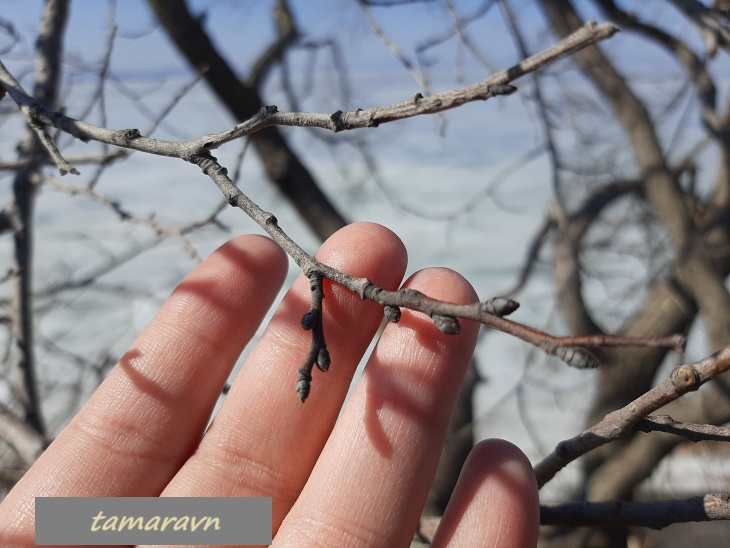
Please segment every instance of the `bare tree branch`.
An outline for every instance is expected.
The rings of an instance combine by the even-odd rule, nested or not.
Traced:
[[[281,60],[288,47],[294,43],[299,36],[299,32],[296,26],[292,12],[287,0],[278,0],[273,9],[273,18],[276,24],[277,30],[277,40],[270,45],[254,63],[251,69],[248,79],[248,83],[254,88],[259,88],[272,67],[277,62]]]
[[[123,150],[115,150],[115,151],[69,157],[68,159],[69,163],[81,165],[86,164],[96,164],[107,165],[119,160],[123,159],[129,156],[129,151]],[[32,162],[42,161],[44,165],[48,164],[48,157],[44,155],[40,158],[18,158],[14,160],[0,161],[0,171],[16,171],[24,169],[30,166]]]
[[[281,113],[270,108],[264,113],[227,131],[207,136],[209,148],[215,148],[226,142],[271,125],[280,125],[304,127],[318,127],[336,132],[346,130],[377,127],[381,124],[426,114],[433,114],[458,107],[465,103],[513,93],[515,89],[509,84],[514,80],[559,60],[581,49],[613,35],[619,28],[609,24],[597,24],[590,22],[583,27],[551,48],[530,57],[509,69],[499,72],[479,83],[462,89],[436,94],[426,97],[416,94],[413,98],[387,106],[356,110],[352,112],[338,111],[332,114]]]
[[[158,155],[180,158],[189,161],[235,139],[254,134],[265,128],[278,125],[304,127],[318,127],[335,131],[372,127],[385,123],[426,114],[431,114],[454,108],[471,101],[485,100],[494,96],[508,94],[515,90],[509,83],[522,76],[559,60],[582,48],[609,37],[619,29],[611,24],[598,25],[590,22],[575,33],[551,48],[535,55],[507,70],[501,71],[480,83],[465,88],[424,97],[417,94],[414,98],[391,105],[347,112],[338,111],[332,114],[291,113],[281,112],[275,107],[263,107],[254,117],[224,132],[209,134],[194,140],[185,142],[173,142],[143,137],[137,129],[112,130],[74,119],[48,109],[27,94],[0,62],[0,82],[19,106],[33,112],[33,119],[41,123],[54,126],[85,142],[91,140]]]
[[[685,196],[666,161],[660,141],[645,105],[639,99],[616,68],[598,47],[582,49],[574,58],[583,66],[587,75],[609,103],[631,144],[636,163],[642,174],[646,196],[655,208],[657,215],[673,242],[676,252],[676,272],[686,291],[694,297],[706,319],[709,335],[713,349],[721,348],[729,342],[730,326],[730,295],[725,287],[724,282],[705,253],[705,245],[697,231],[693,220],[688,213]],[[581,26],[581,20],[570,0],[557,0],[553,2],[543,2],[543,7],[554,29],[561,35],[566,36]]]
[[[631,336],[688,332],[699,310],[704,315],[703,320],[711,332],[711,350],[727,345],[724,319],[727,313],[723,280],[730,270],[727,259],[716,257],[714,250],[728,245],[728,208],[730,192],[727,175],[730,158],[724,140],[728,120],[717,116],[712,81],[704,78],[702,71],[709,71],[702,59],[663,36],[664,47],[679,56],[678,62],[685,70],[702,109],[703,122],[711,137],[705,140],[718,144],[720,149],[716,189],[706,204],[701,203],[691,187],[683,188],[680,182],[688,164],[684,159],[675,168],[669,165],[671,151],[659,144],[656,134],[659,122],[649,117],[647,108],[615,69],[610,59],[597,48],[578,53],[577,60],[607,104],[611,106],[626,134],[640,174],[641,199],[649,198],[650,219],[656,211],[674,245],[676,262],[658,279],[649,284],[646,297],[632,317],[625,321],[620,333]],[[582,495],[589,500],[609,500],[630,498],[637,483],[649,476],[657,465],[683,439],[678,436],[658,433],[650,436],[638,436],[589,452],[582,462],[587,474]],[[663,349],[638,348],[608,349],[601,352],[601,361],[607,366],[600,369],[597,392],[588,421],[593,425],[609,412],[626,405],[650,388],[665,353]],[[665,411],[685,421],[697,423],[722,424],[729,406],[727,383],[722,377],[705,389],[701,398],[675,402]],[[559,35],[569,32],[580,22],[571,3],[544,2],[545,10]],[[701,244],[687,244],[692,249],[682,248],[681,236],[692,242],[703,240]],[[661,252],[659,260],[666,263],[666,252]],[[647,192],[650,184],[654,185],[654,192]],[[663,183],[668,191],[658,191]],[[562,27],[567,19],[573,23]]]
[[[579,502],[554,505],[541,505],[541,525],[558,525],[574,527],[595,526],[607,527],[614,526],[636,526],[660,529],[676,523],[712,521],[730,519],[730,495],[713,493],[707,495],[678,500],[644,501],[640,502],[611,501],[605,502]]]
[[[33,327],[32,291],[33,255],[33,211],[39,176],[40,164],[34,160],[27,168],[16,173],[13,183],[13,200],[7,212],[13,228],[15,259],[13,270],[16,275],[16,284],[14,295],[12,341],[17,351],[17,365],[22,377],[21,393],[24,407],[25,421],[42,436],[46,435],[36,380]],[[68,12],[68,0],[50,0],[46,3],[36,45],[37,59],[35,72],[36,78],[34,94],[38,101],[47,105],[51,108],[55,107],[58,89],[63,36]],[[38,132],[39,124],[31,115],[33,129],[26,130],[18,147],[20,157],[36,159],[47,145],[44,135],[50,140],[45,130]],[[26,109],[23,114],[30,115],[30,110]],[[0,87],[5,87],[6,82],[2,81]],[[15,93],[5,88],[11,96]],[[14,85],[13,78],[8,84]]]
[[[434,300],[417,291],[407,289],[396,291],[388,291],[376,286],[366,279],[352,277],[319,262],[309,255],[280,228],[274,215],[263,210],[236,187],[229,179],[225,169],[212,157],[201,156],[195,160],[203,172],[213,180],[230,204],[241,209],[267,232],[272,239],[289,254],[308,278],[316,272],[358,294],[364,299],[372,300],[393,311],[403,307],[422,312],[432,317],[438,328],[447,333],[459,333],[457,318],[470,319],[517,337],[538,347],[547,353],[558,357],[573,367],[582,368],[596,367],[598,363],[594,356],[578,346],[604,346],[634,344],[644,346],[677,348],[685,344],[682,336],[615,339],[607,336],[567,337],[556,337],[501,317],[514,311],[518,305],[510,299],[498,298],[470,305],[457,305]],[[400,312],[392,312],[391,321],[397,321]]]
[[[398,61],[414,79],[422,91],[426,92],[430,92],[430,85],[424,75],[415,65],[387,35],[378,23],[368,8],[368,4],[364,2],[359,2],[369,23],[374,35],[381,41]]]
[[[303,402],[308,398],[312,377],[311,373],[315,365],[323,372],[327,371],[331,363],[330,355],[325,341],[322,318],[323,310],[322,303],[324,298],[323,283],[323,277],[317,272],[313,272],[310,276],[310,289],[312,293],[312,308],[302,317],[301,324],[303,329],[312,331],[312,339],[309,352],[303,363],[298,370],[298,376],[296,387],[299,398]]]
[[[496,3],[494,0],[483,0],[480,6],[467,15],[462,17],[450,10],[450,15],[454,21],[454,25],[438,35],[430,37],[416,46],[416,54],[421,64],[424,65],[428,64],[426,57],[426,53],[431,49],[449,40],[455,36],[461,36],[463,41],[463,34],[468,26],[483,18]],[[488,61],[475,47],[472,47],[468,44],[466,45],[481,64],[487,69],[492,70],[491,64]]]
[[[717,88],[706,66],[706,62],[693,52],[685,42],[655,26],[639,20],[620,9],[613,0],[600,0],[599,4],[610,17],[623,27],[633,30],[647,37],[667,50],[682,65],[690,80],[697,90],[697,94],[702,106],[702,119],[707,129],[727,147],[729,137],[727,128],[723,128],[718,115],[716,102],[717,94]]]
[[[602,421],[575,437],[559,443],[553,452],[534,467],[539,486],[542,487],[569,463],[592,450],[610,442],[621,439],[633,433],[638,422],[656,410],[689,392],[698,390],[702,385],[730,369],[730,346],[700,361],[680,366],[673,371],[670,377],[626,406],[607,415]]]
[[[616,444],[610,458],[592,473],[586,487],[587,500],[603,500],[626,499],[632,495],[635,487],[654,472],[658,463],[673,450],[687,439],[685,430],[674,433],[655,432],[651,435],[634,436],[624,445]],[[724,424],[730,421],[730,409],[726,392],[720,381],[721,377],[704,388],[700,397],[679,399],[664,407],[662,411],[673,416],[681,416],[685,421],[699,425],[708,425]],[[641,431],[637,425],[636,431]]]

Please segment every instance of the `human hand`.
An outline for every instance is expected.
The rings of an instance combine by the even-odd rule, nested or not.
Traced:
[[[399,323],[387,325],[348,403],[339,415],[353,374],[384,315],[381,307],[325,280],[324,327],[333,367],[325,374],[315,370],[310,397],[303,405],[295,394],[296,369],[309,347],[311,334],[300,327],[301,316],[310,308],[309,281],[301,275],[286,295],[263,336],[238,375],[213,423],[205,430],[221,389],[245,344],[251,339],[284,280],[288,260],[276,244],[260,236],[241,236],[221,247],[184,279],[152,321],[80,411],[0,505],[0,545],[33,545],[34,497],[225,496],[273,497],[274,546],[408,546],[414,533],[439,459],[454,401],[475,346],[479,325],[463,320],[461,335],[443,335],[426,316],[405,310]],[[516,446],[497,440],[478,444],[467,461],[433,546],[535,546],[539,516],[536,485],[530,464]],[[365,223],[348,226],[331,237],[316,256],[320,261],[389,289],[397,288],[406,269],[406,251],[398,238],[384,227]],[[474,290],[461,276],[447,269],[429,269],[413,275],[406,285],[443,300],[460,303],[475,302]]]

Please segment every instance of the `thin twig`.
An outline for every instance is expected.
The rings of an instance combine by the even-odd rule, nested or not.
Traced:
[[[465,103],[512,93],[516,89],[508,84],[518,78],[564,58],[579,50],[611,36],[618,31],[618,27],[609,23],[599,24],[588,22],[584,26],[549,49],[534,55],[507,70],[502,71],[479,83],[465,88],[424,97],[419,93],[410,99],[391,105],[347,112],[337,111],[333,114],[293,113],[281,112],[274,106],[264,107],[252,118],[226,131],[207,135],[191,141],[173,142],[143,137],[138,129],[112,130],[74,119],[50,110],[39,104],[27,94],[2,63],[0,63],[0,86],[5,88],[27,117],[37,123],[54,126],[85,142],[93,140],[157,155],[180,158],[190,162],[194,156],[204,155],[228,142],[251,134],[271,126],[317,127],[337,131],[378,126],[385,123],[426,114],[433,114],[461,106]]]
[[[635,427],[635,431],[648,432],[656,431],[668,433],[680,436],[693,442],[706,441],[717,441],[730,442],[730,428],[717,426],[706,424],[697,424],[678,421],[667,415],[657,415],[646,417],[640,420]]]
[[[371,13],[366,3],[360,2],[361,6],[366,17],[374,34],[390,51],[393,55],[403,66],[409,73],[424,92],[428,92],[431,89],[429,83],[422,72],[416,69],[414,65],[394,42],[390,39],[377,22]]]
[[[621,439],[633,433],[640,421],[661,407],[677,399],[688,392],[698,390],[701,385],[730,369],[730,345],[712,355],[697,362],[682,365],[675,369],[668,379],[622,408],[610,413],[601,421],[577,436],[559,443],[552,453],[534,467],[539,487],[543,486],[568,464],[583,455],[607,443]]]
[[[514,92],[515,88],[509,84],[516,79],[557,61],[579,50],[611,36],[618,31],[618,27],[609,23],[599,24],[588,22],[577,31],[549,49],[529,57],[509,69],[501,71],[479,83],[460,89],[423,97],[420,93],[409,99],[391,105],[348,112],[338,111],[332,114],[284,113],[270,107],[253,118],[227,131],[206,136],[208,149],[213,149],[229,141],[273,125],[305,127],[318,127],[336,132],[346,130],[377,127],[381,124],[426,114],[433,114],[458,107],[468,102],[488,99],[498,95],[507,95]]]
[[[82,164],[98,164],[107,165],[119,160],[123,159],[129,156],[129,152],[125,150],[117,150],[112,152],[103,152],[96,154],[81,155],[67,158],[68,162],[75,165]],[[0,171],[15,171],[27,168],[32,164],[37,162],[38,158],[16,158],[18,159],[0,161]],[[44,154],[42,161],[46,162],[47,158]]]
[[[144,216],[136,214],[123,207],[120,201],[84,185],[78,185],[64,184],[50,177],[45,177],[44,182],[56,190],[75,196],[79,195],[86,196],[91,200],[109,207],[119,216],[120,220],[148,226],[158,235],[165,235],[176,239],[191,259],[198,262],[202,260],[190,241],[184,235],[183,229],[158,222],[153,215]]]

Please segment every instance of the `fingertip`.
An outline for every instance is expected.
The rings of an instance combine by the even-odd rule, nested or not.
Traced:
[[[402,241],[394,232],[379,224],[368,222],[358,222],[346,226],[334,233],[322,246],[316,257],[326,256],[326,264],[335,268],[340,268],[347,264],[347,273],[356,276],[360,276],[373,271],[373,255],[389,262],[389,270],[398,274],[394,277],[400,281],[407,266],[407,251]],[[358,242],[358,250],[370,250],[370,253],[353,253],[352,242]],[[381,285],[377,280],[371,280],[376,284]]]
[[[255,331],[285,281],[288,268],[288,259],[282,249],[269,238],[257,235],[241,235],[226,242],[212,253],[179,283],[147,329],[155,337],[162,336],[157,332],[171,322],[176,330],[190,325],[192,318],[211,325],[205,332],[212,332],[212,326],[217,325],[222,330],[231,330],[243,323],[250,324]]]
[[[444,267],[430,267],[430,268],[419,270],[412,275],[404,285],[411,287],[424,284],[421,278],[427,276],[427,282],[429,290],[429,296],[436,298],[446,297],[455,302],[461,302],[468,303],[478,299],[477,295],[470,282],[459,273],[450,268]]]
[[[494,439],[482,441],[474,447],[466,461],[453,494],[433,542],[433,546],[496,546],[533,547],[537,545],[539,522],[539,503],[536,480],[530,462],[521,450],[507,441]]]
[[[217,249],[213,254],[222,254],[238,263],[245,261],[250,261],[250,256],[255,256],[259,258],[259,262],[273,275],[273,281],[281,285],[285,279],[289,267],[288,256],[280,246],[268,237],[259,235],[241,235],[230,240]]]

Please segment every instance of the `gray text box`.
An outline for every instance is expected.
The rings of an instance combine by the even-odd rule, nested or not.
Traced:
[[[272,542],[272,498],[230,498],[136,497],[105,497],[84,498],[62,497],[53,498],[36,497],[35,544],[115,545],[126,544],[188,545],[192,544],[267,545]]]

